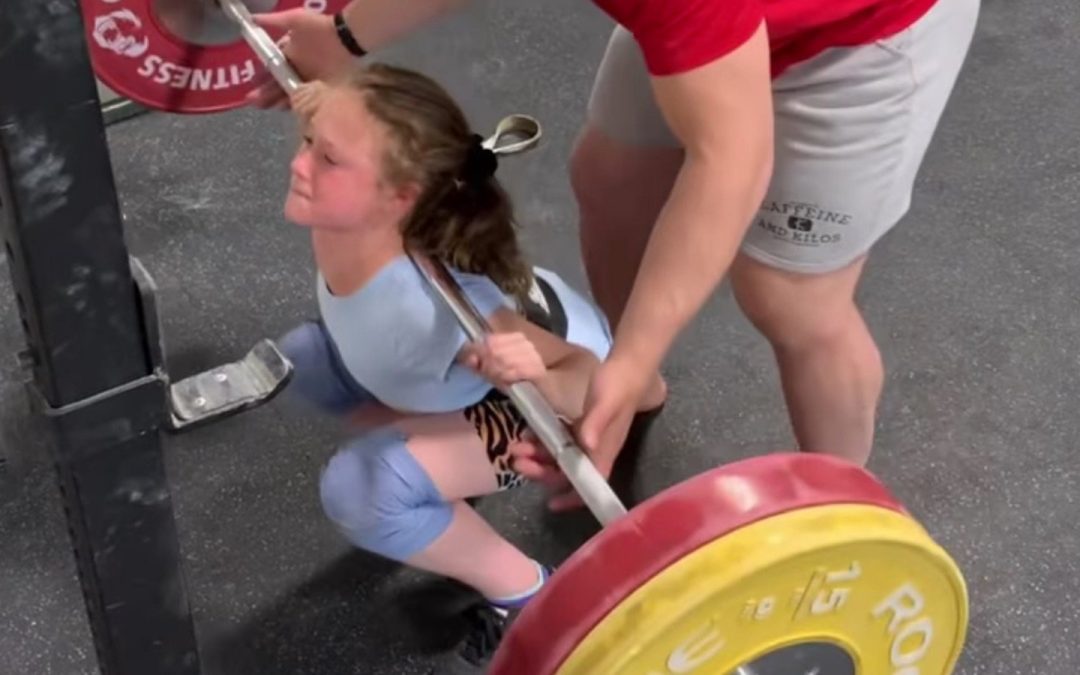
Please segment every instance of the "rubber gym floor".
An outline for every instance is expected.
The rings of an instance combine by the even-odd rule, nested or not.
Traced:
[[[875,251],[858,296],[889,367],[872,468],[963,567],[972,597],[969,634],[959,673],[1073,675],[1080,663],[1076,445],[1080,328],[1076,252],[1080,247],[1080,133],[1074,64],[1080,61],[1080,6],[1066,0],[1023,3],[986,0],[970,57],[919,178],[913,209]],[[330,425],[289,412],[279,402],[167,441],[168,466],[204,671],[216,675],[423,673],[439,627],[415,620],[437,589],[430,578],[350,550],[321,515],[316,492],[318,472],[338,437]],[[280,215],[295,130],[287,114],[242,110],[209,116],[148,114],[113,125],[108,134],[130,248],[157,280],[169,369],[175,379],[238,357],[263,336],[274,337],[314,313],[312,263],[305,234]],[[460,99],[479,130],[490,130],[502,115],[521,111],[539,117],[546,134],[539,150],[504,161],[500,172],[518,204],[530,255],[584,287],[576,237],[575,210],[564,167],[611,25],[591,4],[576,0],[507,0],[478,4],[380,56],[433,74]],[[29,418],[15,356],[22,342],[5,263],[0,292],[0,437],[5,462],[0,475],[0,674],[76,674],[97,672],[46,441]],[[674,396],[650,434],[635,487],[644,497],[717,464],[792,446],[770,350],[741,317],[726,286],[719,291],[681,341],[666,366]],[[545,514],[538,487],[486,500],[481,507],[501,531],[546,561],[559,562],[592,530],[588,516],[556,519]]]

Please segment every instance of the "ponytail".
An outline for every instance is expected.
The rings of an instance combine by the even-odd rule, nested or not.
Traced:
[[[532,284],[532,273],[518,246],[509,197],[495,179],[490,178],[477,183],[467,182],[457,184],[450,179],[425,192],[403,229],[406,246],[438,259],[465,272],[486,275],[502,290],[523,303]]]

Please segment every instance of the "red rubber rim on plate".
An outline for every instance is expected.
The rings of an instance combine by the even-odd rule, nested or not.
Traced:
[[[605,528],[571,556],[549,581],[547,587],[525,607],[505,636],[489,671],[493,675],[551,675],[595,626],[626,597],[668,566],[699,548],[736,529],[788,511],[815,506],[849,503],[870,504],[907,514],[900,502],[870,473],[847,462],[821,454],[780,453],[743,460],[706,472],[660,493],[631,510],[627,516]]]

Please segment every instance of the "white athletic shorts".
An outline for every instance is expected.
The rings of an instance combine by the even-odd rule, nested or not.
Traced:
[[[886,39],[855,47],[833,48],[791,67],[773,81],[775,120],[775,166],[768,193],[743,242],[742,252],[766,264],[792,272],[824,273],[840,269],[862,257],[909,209],[915,177],[966,56],[978,17],[980,0],[942,0],[911,27]],[[620,27],[613,32],[589,101],[589,121],[618,141],[639,146],[678,146],[654,100],[641,52],[631,35]]]

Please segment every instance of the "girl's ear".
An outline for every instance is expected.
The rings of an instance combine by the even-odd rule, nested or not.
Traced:
[[[407,181],[399,185],[396,185],[391,188],[391,205],[398,219],[403,219],[410,214],[415,207],[422,191],[420,185],[414,181]]]

